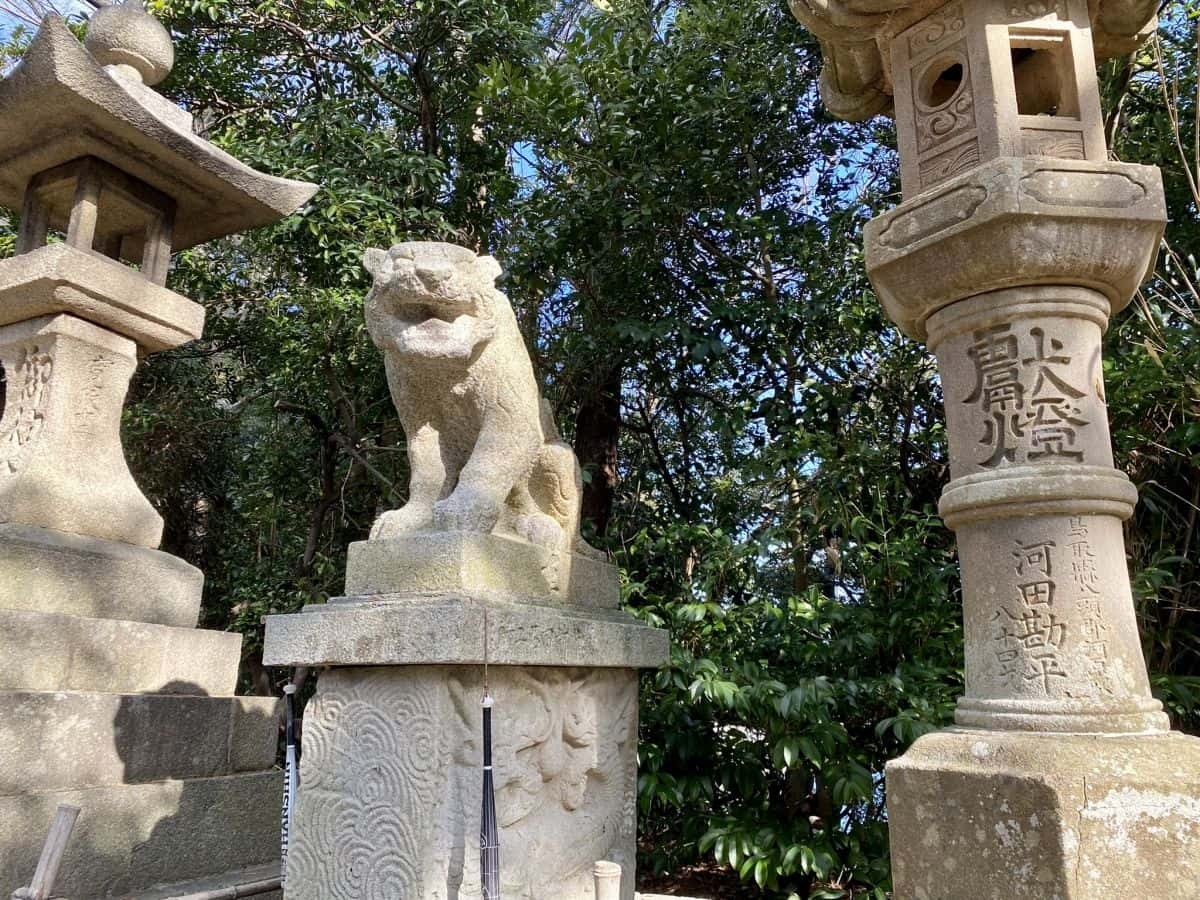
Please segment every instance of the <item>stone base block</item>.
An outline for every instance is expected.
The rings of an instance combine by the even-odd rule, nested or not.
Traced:
[[[271,768],[275,758],[281,701],[274,698],[243,697],[221,698],[152,694],[112,694],[73,692],[15,693],[0,693],[0,796],[152,781],[168,778],[189,778]]]
[[[497,535],[451,532],[408,535],[403,538],[357,542],[349,545],[346,584],[346,595],[416,594],[446,592],[460,592],[475,595],[499,595],[514,599],[533,599],[539,602],[561,602],[591,607],[616,608],[620,599],[619,571],[609,562],[576,554],[571,556],[566,590],[558,590],[552,583],[558,568],[549,551],[520,540]]]
[[[300,614],[269,616],[263,653],[265,665],[282,666],[452,664],[482,664],[486,658],[494,665],[581,666],[628,668],[658,667],[668,660],[669,643],[666,631],[647,627],[628,614],[615,610],[579,609],[523,603],[492,602],[463,596],[444,595],[409,599],[340,598],[327,604],[309,606]]]
[[[193,629],[197,623],[203,583],[203,573],[178,558],[157,550],[29,526],[0,524],[0,609],[19,609],[100,618],[131,620]]]
[[[55,894],[77,900],[132,895],[159,885],[211,876],[278,860],[282,773],[274,771],[250,774],[0,797],[0,896],[6,897],[31,879],[45,837],[58,803],[74,804],[82,810],[73,833],[55,887]],[[79,740],[75,752],[88,753],[91,747]]]
[[[0,609],[0,691],[49,691],[100,690],[116,693],[159,692],[232,696],[235,692],[241,646],[241,634],[105,619],[97,619],[53,613]]]
[[[328,900],[332,898],[419,898],[423,900],[479,900],[479,832],[482,787],[481,706],[484,673],[480,667],[406,666],[336,669],[320,674],[317,691],[306,712],[300,787],[288,861],[288,900]],[[611,860],[623,866],[622,899],[634,900],[636,819],[637,672],[632,669],[490,667],[489,676],[493,708],[495,802],[498,822],[503,896],[536,900],[594,900],[592,868],[596,860]]]
[[[1173,733],[1122,735],[1041,734],[954,729],[924,736],[905,755],[887,766],[887,795],[896,900],[1125,900],[1132,897],[1154,897],[1160,900],[1195,900],[1200,882],[1200,740]]]

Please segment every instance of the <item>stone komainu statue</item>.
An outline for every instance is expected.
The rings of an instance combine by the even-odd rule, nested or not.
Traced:
[[[413,242],[365,251],[364,264],[375,280],[365,302],[366,324],[375,344],[383,351],[390,390],[408,441],[411,475],[409,501],[400,509],[383,513],[372,527],[371,539],[388,539],[419,531],[461,531],[518,536],[547,549],[560,561],[557,582],[565,588],[565,565],[572,551],[595,555],[578,537],[582,478],[574,452],[560,437],[546,403],[541,399],[532,365],[509,300],[493,285],[501,270],[495,259],[449,243]]]

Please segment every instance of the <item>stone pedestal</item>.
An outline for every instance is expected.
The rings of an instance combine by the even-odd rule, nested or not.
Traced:
[[[29,882],[57,804],[68,803],[82,808],[54,892],[72,898],[122,896],[161,884],[227,873],[277,858],[281,776],[274,770],[280,708],[275,698],[234,697],[241,647],[241,635],[195,630],[203,577],[197,570],[158,550],[11,523],[0,527],[0,804],[0,894],[8,894]]]
[[[356,545],[351,551],[347,585],[371,585],[376,592],[341,598],[294,615],[269,617],[264,657],[266,664],[326,666],[305,715],[299,795],[293,824],[286,895],[291,900],[321,900],[330,896],[467,900],[480,897],[478,849],[482,784],[481,709],[485,660],[493,708],[494,765],[503,896],[533,900],[592,900],[594,862],[605,858],[623,866],[623,900],[634,898],[636,815],[637,668],[661,665],[667,658],[667,637],[617,610],[617,573],[610,564],[581,556],[572,567],[576,593],[554,591],[543,576],[537,549],[512,538],[484,534],[429,533]],[[577,579],[590,567],[597,577],[586,585]]]

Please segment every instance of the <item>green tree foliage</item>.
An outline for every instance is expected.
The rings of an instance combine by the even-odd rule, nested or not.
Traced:
[[[177,40],[178,66],[164,89],[197,112],[208,137],[257,167],[324,185],[312,204],[279,226],[189,251],[177,263],[173,284],[208,307],[206,339],[147,361],[137,377],[126,420],[126,443],[139,478],[168,520],[167,546],[206,570],[205,624],[246,632],[247,687],[268,692],[282,675],[261,670],[261,617],[339,593],[347,542],[363,538],[376,512],[403,502],[408,467],[377,354],[363,330],[361,249],[403,239],[452,239],[498,255],[546,392],[585,466],[588,529],[622,566],[627,606],[673,635],[671,665],[643,677],[640,800],[644,873],[717,865],[766,897],[883,897],[890,886],[882,768],[922,733],[949,723],[962,678],[959,588],[953,538],[936,517],[936,500],[948,475],[936,365],[886,321],[865,278],[860,251],[862,222],[898,202],[892,137],[886,120],[852,126],[829,119],[815,95],[820,51],[779,2],[551,2],[547,0],[159,0]],[[1182,727],[1200,728],[1200,596],[1196,534],[1200,509],[1200,384],[1195,9],[1167,6],[1158,40],[1103,71],[1110,143],[1118,158],[1163,166],[1172,223],[1156,275],[1111,330],[1106,368],[1118,462],[1133,475],[1145,499],[1127,533],[1148,660],[1159,692]]]

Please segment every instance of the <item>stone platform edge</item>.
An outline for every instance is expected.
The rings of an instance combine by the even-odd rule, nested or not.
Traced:
[[[518,602],[482,595],[436,594],[432,595],[384,595],[338,598],[326,604],[309,606],[299,613],[267,617],[263,664],[270,666],[479,665],[486,661],[493,665],[620,668],[654,668],[665,664],[670,656],[667,631],[648,627],[624,611]]]

